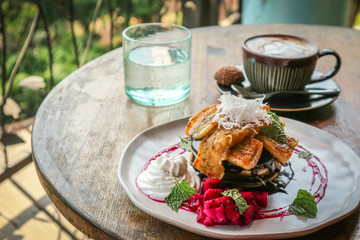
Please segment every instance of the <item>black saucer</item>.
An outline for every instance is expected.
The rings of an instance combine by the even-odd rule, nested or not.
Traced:
[[[310,110],[320,108],[328,105],[335,101],[338,97],[340,93],[340,88],[334,80],[331,78],[324,81],[316,83],[309,84],[305,86],[305,89],[315,88],[319,89],[330,90],[338,90],[339,93],[334,95],[329,96],[317,95],[304,96],[294,97],[284,97],[272,98],[265,102],[269,105],[271,110],[281,112],[290,112]],[[217,87],[220,93],[223,94],[226,92],[229,92],[234,95],[238,95],[230,86],[226,86],[218,84],[217,83]],[[245,79],[242,83],[243,87],[253,91],[251,88],[251,85],[246,76],[242,65],[237,66],[244,74]],[[313,75],[323,74],[315,69]]]

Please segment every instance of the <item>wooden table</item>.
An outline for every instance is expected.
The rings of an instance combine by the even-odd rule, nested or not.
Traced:
[[[130,140],[141,131],[155,125],[196,113],[202,108],[217,102],[219,95],[213,77],[215,71],[221,67],[242,64],[241,44],[244,39],[256,34],[277,33],[298,35],[313,40],[322,48],[330,48],[336,50],[342,58],[342,66],[340,71],[334,78],[342,89],[340,97],[332,104],[320,109],[303,112],[280,114],[315,126],[341,139],[360,155],[360,116],[359,112],[360,94],[360,31],[337,27],[306,25],[238,25],[225,28],[211,27],[192,29],[193,37],[192,68],[192,88],[190,96],[184,101],[173,106],[156,108],[139,106],[130,101],[124,93],[122,49],[116,49],[87,64],[71,74],[53,89],[39,108],[33,128],[33,153],[40,180],[50,198],[63,215],[75,226],[91,238],[98,239],[118,238],[123,239],[207,239],[202,236],[196,235],[151,217],[133,205],[118,181],[117,168],[122,151]],[[345,219],[331,226],[299,239],[350,239],[353,235],[360,239],[360,233],[355,233],[359,225],[359,208]],[[331,68],[334,63],[331,57],[320,60],[316,69],[324,72]]]

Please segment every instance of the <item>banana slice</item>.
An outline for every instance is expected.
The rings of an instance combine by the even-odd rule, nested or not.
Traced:
[[[260,141],[252,137],[247,137],[241,142],[237,144],[233,147],[230,150],[229,156],[228,156],[227,160],[232,163],[246,170],[250,170],[256,166],[260,158],[262,151],[263,147],[263,143]]]
[[[249,128],[245,129],[238,128],[232,129],[217,128],[205,136],[201,141],[198,149],[198,153],[193,163],[193,166],[210,178],[223,178],[225,172],[224,171],[223,161],[228,159],[228,155],[231,147],[242,141],[249,135],[254,133],[254,130]]]
[[[278,142],[263,134],[260,134],[256,136],[257,139],[263,143],[264,148],[266,148],[277,160],[283,164],[285,164],[290,158],[294,150],[298,143],[298,140],[294,138],[287,136],[286,137],[286,143],[282,143]]]
[[[185,129],[185,134],[190,137],[196,140],[202,139],[205,135],[206,135],[214,128],[218,125],[217,122],[213,122],[213,118],[216,113],[218,104],[214,104],[201,110],[201,111],[190,119]]]

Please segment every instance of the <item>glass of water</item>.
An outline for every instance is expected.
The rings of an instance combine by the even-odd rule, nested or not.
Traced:
[[[173,24],[159,23],[147,23],[135,25],[127,28],[123,31],[123,49],[124,67],[125,91],[128,97],[133,101],[141,105],[152,106],[164,106],[177,103],[185,99],[188,95],[190,91],[191,73],[191,33],[187,28]]]

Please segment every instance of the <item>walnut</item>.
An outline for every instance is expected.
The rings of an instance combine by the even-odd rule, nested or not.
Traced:
[[[232,84],[240,84],[244,79],[243,73],[238,69],[234,67],[230,66],[228,66],[220,69],[215,73],[214,77],[218,84],[229,86]]]

